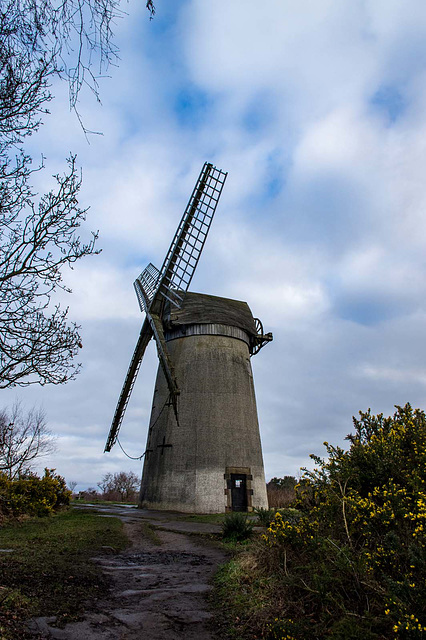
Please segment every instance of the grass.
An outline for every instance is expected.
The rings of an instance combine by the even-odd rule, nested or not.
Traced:
[[[134,505],[136,508],[139,503],[131,501],[111,501],[100,499],[95,498],[91,500],[87,499],[77,499],[71,500],[71,505],[77,507],[80,505],[89,505],[93,504],[106,505],[106,506],[111,505],[123,506],[124,505]]]
[[[219,513],[217,514],[193,514],[181,516],[178,518],[181,520],[191,522],[196,522],[214,524],[222,524],[225,517],[225,513]]]
[[[247,518],[247,514],[240,512],[232,512],[226,514],[222,525],[222,535],[224,541],[232,541],[241,542],[250,538],[253,533],[253,522]]]
[[[271,603],[275,601],[278,585],[269,577],[264,576],[257,565],[255,556],[252,552],[252,547],[258,542],[254,541],[233,547],[234,557],[228,562],[220,567],[214,578],[214,589],[210,599],[217,612],[215,619],[220,628],[221,638],[229,640],[246,640],[250,638],[261,637],[263,624],[271,613]],[[228,550],[232,550],[227,544]]]
[[[141,522],[140,527],[140,532],[142,536],[146,538],[152,543],[158,546],[162,545],[162,542],[155,530],[155,527],[151,523],[147,522]]]
[[[129,543],[122,530],[122,522],[115,518],[100,518],[89,513],[70,510],[48,518],[36,518],[19,523],[10,524],[0,530],[0,548],[14,550],[9,553],[0,553],[0,570],[2,585],[0,592],[0,640],[17,640],[25,637],[24,622],[28,617],[41,615],[56,616],[58,626],[81,615],[85,602],[108,592],[108,582],[97,565],[90,561],[93,556],[99,555],[112,548],[119,551]]]

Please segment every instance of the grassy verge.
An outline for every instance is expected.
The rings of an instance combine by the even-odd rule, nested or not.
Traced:
[[[94,499],[90,500],[86,499],[75,499],[71,500],[70,504],[77,507],[80,505],[87,505],[96,504],[109,506],[110,505],[118,505],[116,506],[131,505],[137,507],[138,503],[130,501],[111,501],[99,499]]]
[[[57,625],[79,616],[87,600],[105,594],[108,588],[108,584],[99,567],[90,561],[91,557],[113,549],[119,550],[127,546],[127,539],[123,533],[121,520],[113,518],[100,518],[93,514],[77,511],[67,511],[48,518],[37,518],[5,526],[0,532],[0,548],[13,550],[9,552],[0,552],[0,572],[1,576],[0,601],[0,640],[17,640],[25,637],[24,621],[27,617],[40,615],[57,616]]]
[[[222,524],[224,519],[225,515],[224,513],[219,513],[217,514],[193,514],[181,516],[180,515],[179,519],[184,521],[193,522],[207,523],[216,524]]]
[[[220,567],[214,578],[214,588],[211,598],[212,606],[219,611],[215,621],[220,626],[221,636],[224,640],[244,640],[263,637],[263,630],[266,623],[274,613],[279,586],[271,575],[266,575],[259,567],[255,551],[259,541],[255,536],[252,541],[246,541],[242,543],[229,543],[225,545],[226,549],[234,555],[230,561]]]

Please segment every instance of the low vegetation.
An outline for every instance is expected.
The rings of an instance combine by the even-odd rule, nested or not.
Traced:
[[[393,417],[373,416],[369,411],[354,420],[355,433],[347,437],[350,443],[348,451],[325,443],[328,456],[325,460],[313,455],[317,467],[313,472],[306,471],[299,484],[292,510],[279,510],[263,534],[219,572],[216,581],[216,596],[227,617],[227,634],[232,638],[304,640],[308,638],[339,640],[416,640],[426,636],[426,417],[423,411],[415,410],[408,404],[397,409]]]
[[[29,471],[13,479],[5,473],[0,473],[0,524],[8,519],[26,516],[47,516],[68,505],[72,493],[67,489],[64,478],[56,474],[54,469],[46,469],[41,479],[37,474]]]
[[[298,510],[291,507],[279,509],[262,509],[264,508],[256,509],[255,512],[257,517],[257,521],[256,523],[258,526],[269,527],[274,520],[278,513],[286,520],[291,522],[295,518],[297,518],[299,513]]]
[[[73,494],[74,498],[80,502],[101,503],[124,503],[137,504],[140,482],[140,478],[132,472],[123,472],[110,473],[104,475],[102,479],[97,485],[99,490],[91,487],[84,491],[80,491],[77,495]],[[69,482],[70,486],[72,485],[73,491],[77,485],[77,482]]]
[[[295,500],[295,488],[297,484],[296,478],[292,476],[287,475],[282,478],[273,477],[267,484],[267,493],[269,508],[271,509],[284,508],[290,505]]]
[[[253,530],[253,523],[248,517],[246,513],[238,512],[232,512],[225,515],[222,525],[222,537],[225,542],[241,542],[247,540],[252,536]]]
[[[178,516],[180,520],[191,522],[196,522],[212,524],[222,524],[225,516],[224,513],[217,513],[215,514],[186,514],[182,516]]]
[[[108,589],[108,584],[99,567],[89,559],[112,549],[118,550],[126,546],[127,539],[122,531],[122,522],[115,518],[101,518],[81,511],[66,511],[49,518],[34,518],[23,521],[10,523],[0,530],[0,572],[2,576],[0,594],[0,639],[5,640],[18,640],[25,637],[24,622],[28,617],[41,615],[56,616],[58,626],[78,616],[88,599],[105,595]]]
[[[140,536],[148,540],[153,544],[157,546],[162,546],[162,541],[160,537],[156,531],[154,526],[148,522],[141,521],[139,528]]]

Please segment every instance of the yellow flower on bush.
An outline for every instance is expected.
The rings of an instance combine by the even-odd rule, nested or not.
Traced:
[[[391,637],[393,632],[402,640],[422,638],[426,628],[425,606],[426,593],[426,416],[421,410],[414,410],[408,404],[398,408],[393,417],[373,416],[370,411],[362,413],[359,420],[354,419],[355,433],[349,436],[350,450],[326,444],[328,459],[312,456],[317,466],[312,472],[306,470],[297,487],[297,497],[294,507],[300,512],[297,518],[288,517],[284,512],[277,514],[262,539],[275,555],[285,576],[298,592],[298,609],[309,610],[307,603],[316,602],[312,622],[322,621],[316,637],[333,637],[345,638],[344,623],[338,618],[347,612],[356,612],[358,624],[366,625],[366,637],[376,638]],[[331,630],[334,624],[342,626],[335,637]],[[348,630],[353,624],[353,619],[348,619]],[[377,633],[370,630],[378,624]],[[286,635],[267,636],[275,639]],[[362,602],[367,609],[362,612]]]

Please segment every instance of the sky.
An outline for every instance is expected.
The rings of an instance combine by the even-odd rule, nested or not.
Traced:
[[[209,161],[229,174],[191,290],[245,301],[275,339],[252,358],[266,477],[298,475],[301,467],[312,467],[309,454],[324,455],[324,441],[343,446],[359,410],[391,415],[395,404],[426,408],[426,13],[422,0],[291,0],[180,0],[157,0],[155,18],[151,21],[142,1],[130,0],[114,29],[121,59],[100,82],[101,105],[86,91],[80,96],[79,111],[87,128],[103,133],[86,139],[74,114],[69,111],[66,84],[55,83],[51,113],[28,147],[36,161],[43,153],[47,170],[36,176],[38,190],[49,189],[52,174],[64,171],[67,154],[76,152],[83,176],[80,205],[90,207],[82,237],[99,228],[101,255],[87,258],[63,274],[74,293],[57,297],[69,310],[70,318],[82,326],[81,374],[68,385],[1,390],[1,407],[9,406],[18,398],[25,407],[42,406],[56,440],[57,452],[39,463],[54,468],[79,490],[96,486],[105,473],[126,470],[141,474],[141,461],[128,459],[117,445],[110,453],[102,453],[126,371],[143,321],[132,283],[149,261],[160,267],[204,161]],[[157,360],[153,341],[146,355],[119,435],[127,454],[137,458],[144,452]]]

